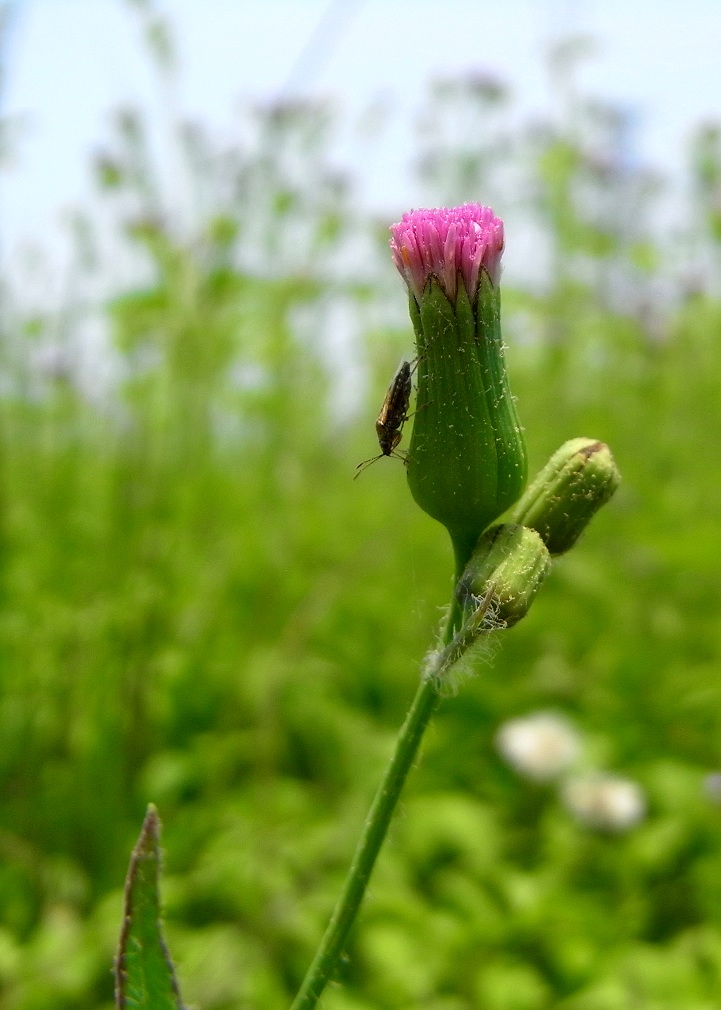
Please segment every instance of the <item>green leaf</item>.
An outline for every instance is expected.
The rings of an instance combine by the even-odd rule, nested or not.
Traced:
[[[170,957],[161,932],[159,892],[160,856],[159,840],[160,824],[155,807],[150,805],[136,846],[132,854],[125,888],[124,917],[116,962],[116,1004],[119,1010],[182,1010],[182,1004]]]

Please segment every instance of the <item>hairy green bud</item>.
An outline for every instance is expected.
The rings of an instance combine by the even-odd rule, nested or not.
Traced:
[[[527,612],[538,590],[550,571],[551,559],[549,552],[536,531],[514,524],[501,524],[487,531],[480,539],[457,585],[456,592],[458,601],[467,619],[471,618],[481,601],[489,597],[494,620],[507,628],[518,622]]]
[[[620,475],[608,446],[603,442],[587,438],[575,438],[563,444],[529,486],[513,510],[512,520],[539,532],[551,555],[561,555],[572,546],[598,510],[612,497],[620,482]]]

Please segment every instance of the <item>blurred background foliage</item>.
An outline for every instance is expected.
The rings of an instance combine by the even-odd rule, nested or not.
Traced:
[[[402,289],[388,260],[387,221],[368,220],[327,156],[334,120],[321,102],[287,101],[252,109],[241,144],[226,150],[198,126],[168,120],[186,196],[181,212],[168,199],[142,116],[123,109],[95,164],[102,209],[79,215],[61,310],[28,307],[3,289],[0,411],[0,1009],[109,1008],[125,866],[148,801],[157,802],[165,827],[167,932],[186,1003],[208,1010],[285,1007],[301,979],[339,890],[359,829],[449,592],[450,552],[443,530],[413,507],[400,465],[384,459],[354,483],[354,465],[374,451],[373,420],[389,377],[412,343]],[[429,1010],[712,1010],[721,992],[721,809],[703,782],[721,763],[721,586],[718,568],[721,473],[715,439],[721,395],[721,144],[718,125],[701,127],[688,157],[693,209],[682,232],[662,236],[652,227],[660,180],[624,157],[624,116],[572,92],[573,46],[558,46],[551,69],[564,85],[559,122],[508,129],[506,86],[482,76],[435,82],[419,129],[417,162],[430,205],[479,199],[529,231],[544,279],[536,285],[503,287],[509,366],[535,470],[564,439],[581,434],[610,442],[624,477],[622,489],[572,554],[560,561],[528,619],[508,633],[479,675],[440,708],[380,862],[337,985],[322,1000],[328,1010],[425,1007]],[[584,735],[591,762],[641,783],[648,805],[645,821],[626,832],[596,831],[573,820],[553,787],[531,783],[503,763],[493,739],[503,721],[542,708],[564,713]],[[167,33],[148,15],[148,36],[162,72],[174,73]],[[109,336],[89,372],[80,350],[87,328]],[[365,373],[368,393],[358,410],[348,390]],[[134,283],[119,283],[119,263],[133,265]]]

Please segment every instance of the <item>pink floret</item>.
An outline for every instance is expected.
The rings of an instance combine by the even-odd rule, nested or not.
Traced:
[[[418,302],[430,276],[436,277],[451,300],[455,302],[459,273],[470,299],[474,301],[478,287],[481,269],[485,270],[494,285],[499,282],[504,239],[503,222],[488,208],[475,203],[469,203],[456,208],[446,209],[419,210],[404,214],[401,221],[391,226],[391,247],[394,263]]]

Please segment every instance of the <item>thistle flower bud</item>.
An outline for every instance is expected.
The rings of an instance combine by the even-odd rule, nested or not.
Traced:
[[[527,612],[537,592],[550,570],[551,560],[549,553],[537,532],[516,524],[504,524],[492,528],[481,537],[457,585],[457,598],[465,614],[472,612],[480,599],[492,588],[492,602],[495,620],[508,627],[518,622]]]
[[[503,224],[490,209],[473,203],[452,209],[422,210],[407,214],[391,228],[391,246],[394,262],[409,288],[410,313],[416,336],[418,354],[416,416],[408,456],[408,482],[414,498],[422,509],[449,529],[460,572],[482,531],[517,500],[525,485],[527,469],[524,441],[506,375],[500,324],[500,264],[504,243]]]
[[[538,532],[552,555],[562,554],[572,546],[594,515],[613,495],[620,482],[620,475],[608,446],[603,442],[587,438],[575,438],[563,444],[529,486],[513,510],[512,520]]]

